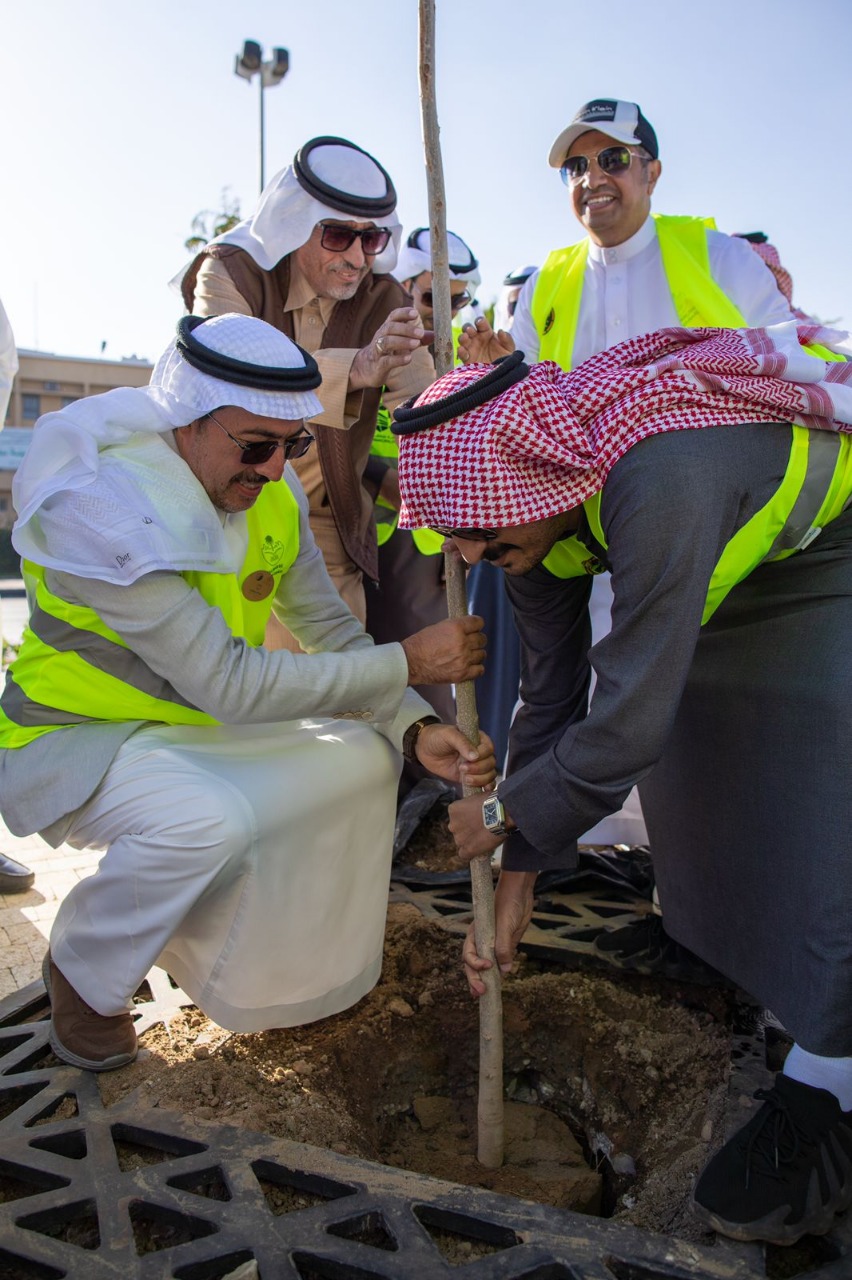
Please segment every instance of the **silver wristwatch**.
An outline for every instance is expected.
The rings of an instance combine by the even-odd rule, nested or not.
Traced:
[[[504,807],[498,796],[492,793],[485,797],[482,804],[483,822],[489,833],[496,836],[507,834],[507,830]]]

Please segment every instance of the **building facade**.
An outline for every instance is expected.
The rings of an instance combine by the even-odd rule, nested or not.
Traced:
[[[14,472],[26,448],[27,432],[43,414],[63,408],[79,399],[120,387],[148,385],[153,365],[149,362],[132,357],[116,361],[57,355],[18,348],[19,367],[13,386],[6,418],[6,430],[0,433],[0,529],[10,529],[15,518],[11,497],[11,485]]]

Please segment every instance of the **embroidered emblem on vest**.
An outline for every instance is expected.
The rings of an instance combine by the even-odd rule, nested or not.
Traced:
[[[605,566],[600,560],[593,556],[582,562],[583,569],[586,573],[594,575],[602,573],[606,571]]]
[[[248,575],[241,584],[241,592],[246,599],[253,602],[258,602],[268,597],[274,589],[275,580],[271,572],[259,570]]]
[[[284,552],[284,544],[280,541],[274,541],[270,535],[265,536],[261,549],[261,553],[264,559],[270,566],[274,572],[281,572],[282,568],[282,560]]]
[[[555,312],[553,308],[551,308],[546,318],[546,319],[543,331],[543,335],[547,335],[552,328],[555,321]]]

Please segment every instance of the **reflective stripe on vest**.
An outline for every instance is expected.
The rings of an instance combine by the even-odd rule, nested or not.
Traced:
[[[26,571],[35,584],[36,598],[34,608],[0,702],[0,747],[18,748],[57,728],[83,722],[143,720],[171,724],[213,724],[217,721],[188,702],[170,683],[152,671],[92,609],[67,602],[47,589],[43,568],[27,562]],[[265,486],[247,516],[248,546],[240,574],[186,572],[180,575],[212,606],[219,609],[232,633],[255,647],[261,645],[279,581],[295,561],[299,547],[299,507],[289,487],[284,482]]]
[[[784,478],[772,498],[728,541],[710,579],[702,623],[706,623],[733,588],[763,562],[784,559],[804,548],[844,509],[852,496],[852,435],[793,426],[790,455]],[[576,536],[556,544],[542,563],[555,577],[566,578],[600,571],[600,563]],[[600,491],[582,504],[593,537],[605,549],[607,545],[600,517]]]

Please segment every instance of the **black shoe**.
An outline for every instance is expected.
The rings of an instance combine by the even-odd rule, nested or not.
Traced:
[[[707,985],[731,986],[729,980],[667,934],[663,925],[663,918],[655,913],[648,913],[630,925],[614,930],[603,931],[594,939],[594,947],[601,957],[616,967],[649,975],[660,975],[675,981],[684,981]]]
[[[35,873],[25,866],[6,856],[0,854],[0,894],[12,894],[27,891],[35,881]]]
[[[833,1093],[804,1084],[779,1073],[771,1090],[758,1090],[754,1096],[766,1100],[749,1122],[711,1160],[700,1176],[693,1193],[693,1209],[700,1220],[716,1231],[740,1241],[764,1241],[779,1245],[792,1245],[806,1234],[822,1235],[832,1227],[835,1214],[852,1205],[852,1111],[843,1112]]]

